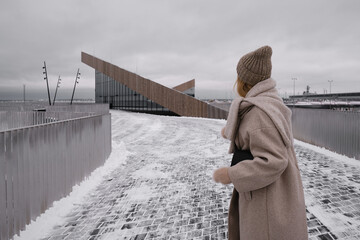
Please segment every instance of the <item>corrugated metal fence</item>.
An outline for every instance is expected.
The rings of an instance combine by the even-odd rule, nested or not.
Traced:
[[[356,158],[360,160],[360,112],[350,112],[321,109],[312,109],[292,108],[292,121],[294,137],[302,141],[317,145],[347,156]]]
[[[103,164],[111,151],[111,124],[110,113],[106,114],[61,121],[29,127],[16,129],[0,132],[0,236],[2,240],[11,238],[15,234],[24,229],[26,224],[28,224],[52,205],[56,201],[70,193],[74,185],[79,183],[95,169]]]

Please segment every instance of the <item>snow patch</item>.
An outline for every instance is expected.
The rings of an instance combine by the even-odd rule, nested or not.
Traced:
[[[318,205],[319,206],[307,206],[308,211],[312,213],[314,215],[320,220],[322,224],[329,228],[333,233],[338,232],[343,232],[345,228],[346,230],[349,226],[344,223],[353,222],[354,220],[339,213],[331,213],[331,217],[330,218],[330,213],[326,212],[322,207]]]
[[[142,178],[143,179],[151,179],[164,178],[168,178],[169,176],[169,174],[161,171],[158,169],[160,169],[164,166],[161,164],[150,164],[140,169],[135,171],[132,175],[133,178],[138,179]]]
[[[141,186],[135,187],[134,187],[124,192],[127,196],[127,199],[131,202],[141,202],[146,201],[155,196],[156,196],[156,192],[150,185],[144,184],[139,185]]]
[[[181,116],[176,118],[183,118],[196,120],[205,121],[203,122],[208,121],[222,123],[223,123],[225,127],[226,122],[226,119],[214,119],[210,118],[196,117]]]
[[[336,153],[322,147],[320,147],[294,139],[294,143],[298,145],[314,151],[332,158],[334,158],[337,160],[341,161],[346,164],[355,165],[359,167],[360,167],[360,160],[354,159],[356,158],[351,158],[341,154]]]

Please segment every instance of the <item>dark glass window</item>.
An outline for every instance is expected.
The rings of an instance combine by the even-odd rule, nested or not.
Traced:
[[[132,90],[123,84],[115,80],[100,72],[95,71],[95,99],[96,103],[109,103],[110,108],[124,110],[128,110],[132,111],[154,113],[175,115],[171,112],[169,110],[138,93]]]

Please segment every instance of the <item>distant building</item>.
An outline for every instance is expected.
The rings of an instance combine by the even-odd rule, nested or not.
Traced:
[[[360,92],[354,92],[352,93],[339,93],[319,94],[307,94],[301,95],[289,96],[290,99],[301,100],[319,100],[317,101],[324,100],[330,100],[349,101],[360,101]]]
[[[284,99],[284,102],[290,107],[310,108],[331,109],[341,110],[348,111],[360,111],[360,92],[354,92],[352,93],[340,93],[318,94],[308,94],[291,96],[290,95],[288,99]]]
[[[210,105],[195,98],[195,81],[194,79],[177,86],[172,89],[145,78],[83,52],[82,53],[82,62],[95,69],[95,103],[109,103],[110,109],[115,109],[156,114],[173,115],[198,117],[227,119],[227,111],[218,107]]]
[[[318,93],[314,92],[316,93],[311,93],[310,91],[310,87],[308,84],[306,87],[306,91],[303,92],[303,95],[313,95]]]

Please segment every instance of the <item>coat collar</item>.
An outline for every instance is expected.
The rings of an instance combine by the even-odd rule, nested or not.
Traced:
[[[275,80],[271,78],[264,80],[260,82],[253,86],[250,90],[246,95],[245,98],[255,97],[264,93],[266,93],[272,90],[275,90],[276,84]]]
[[[286,148],[292,144],[292,136],[291,125],[287,122],[291,121],[291,110],[286,107],[283,102],[276,89],[276,82],[271,77],[253,86],[244,98],[242,97],[234,99],[230,107],[225,130],[225,136],[232,141],[229,151],[231,154],[234,150],[234,141],[235,137],[238,133],[237,129],[241,122],[242,117],[254,106],[258,107],[268,115],[281,135]]]

